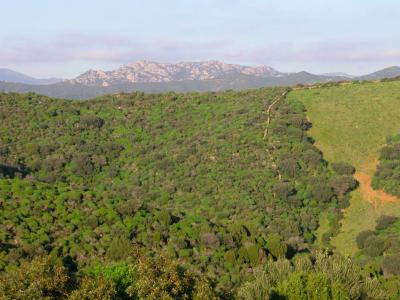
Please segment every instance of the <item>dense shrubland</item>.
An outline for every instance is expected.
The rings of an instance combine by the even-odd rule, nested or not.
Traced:
[[[33,298],[56,299],[97,299],[100,294],[105,299],[193,299],[248,297],[253,293],[292,299],[299,292],[308,299],[314,286],[323,286],[327,299],[347,299],[355,295],[362,300],[371,291],[370,299],[380,299],[383,284],[375,276],[338,257],[325,255],[325,263],[315,253],[315,232],[319,225],[320,214],[327,211],[336,216],[324,238],[326,245],[338,229],[340,210],[348,205],[349,191],[355,188],[356,182],[351,175],[355,168],[343,163],[330,167],[306,132],[312,125],[306,120],[303,104],[283,99],[276,104],[268,136],[262,139],[266,123],[265,108],[285,91],[277,88],[238,92],[146,95],[141,93],[115,95],[82,102],[57,100],[35,95],[0,94],[0,268],[0,286],[6,299],[26,299],[32,292]],[[345,278],[332,279],[330,270],[336,261],[347,264],[357,279],[356,287],[346,287]],[[271,269],[279,267],[283,263],[289,271],[279,278],[271,279]],[[296,261],[306,264],[310,269],[300,270]],[[321,263],[333,264],[323,269]]]
[[[382,272],[387,277],[391,277],[400,275],[400,219],[396,217],[384,215],[379,218],[375,228],[375,230],[366,230],[359,233],[357,237],[357,245],[359,249],[358,258],[363,264],[369,266],[370,269],[376,272]]]
[[[387,142],[385,146],[381,149],[380,157],[380,161],[374,176],[372,184],[373,184],[374,188],[381,189],[385,190],[387,192],[400,197],[400,135],[395,135],[387,138]]]

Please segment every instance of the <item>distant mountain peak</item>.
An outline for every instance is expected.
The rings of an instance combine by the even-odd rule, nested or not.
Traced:
[[[392,78],[399,77],[400,75],[400,67],[398,66],[390,66],[392,67],[388,67],[375,72],[367,75],[361,76],[360,79],[365,80],[377,80],[385,78]]]
[[[6,68],[0,68],[0,81],[6,82],[10,82],[26,84],[37,85],[44,85],[56,83],[61,81],[61,79],[54,78],[42,79],[37,79],[32,77],[10,69]]]
[[[400,67],[398,66],[392,66],[385,68],[380,71],[389,70],[400,70]]]
[[[355,76],[347,74],[348,73],[340,72],[332,72],[328,73],[324,73],[319,75],[326,76],[332,76],[345,77],[350,79],[355,77]]]
[[[217,60],[213,60],[194,62],[180,62],[175,64],[161,63],[148,60],[139,60],[133,63],[124,65],[117,69],[110,71],[90,70],[82,74],[76,78],[68,81],[74,84],[79,84],[91,86],[105,86],[129,83],[169,82],[174,81],[199,80],[209,80],[223,78],[228,75],[237,74],[250,75],[260,77],[279,77],[284,74],[268,66],[245,66],[234,64],[228,64]]]

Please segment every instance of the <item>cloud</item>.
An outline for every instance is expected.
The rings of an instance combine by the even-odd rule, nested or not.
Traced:
[[[387,43],[332,41],[321,41],[323,42],[309,43],[301,47],[296,47],[290,42],[277,44],[264,48],[254,49],[230,53],[229,56],[235,59],[243,59],[258,62],[266,59],[272,63],[286,62],[317,63],[349,63],[390,62],[400,60],[400,49],[394,45],[390,47]]]
[[[158,40],[150,41],[136,40],[122,36],[114,35],[90,35],[77,32],[68,32],[59,35],[48,41],[40,40],[26,39],[22,38],[18,39],[3,40],[1,45],[5,45],[0,50],[0,62],[15,63],[43,63],[81,61],[87,61],[124,63],[128,63],[138,59],[175,60],[195,58],[201,58],[212,57],[215,53],[215,48],[220,50],[228,46],[228,41],[194,41]]]
[[[173,62],[185,60],[196,60],[217,59],[230,62],[254,64],[262,64],[277,65],[294,63],[307,65],[312,64],[325,64],[380,63],[384,64],[400,61],[400,49],[390,41],[361,42],[337,41],[322,41],[304,44],[300,46],[290,42],[271,44],[266,47],[252,46],[242,44],[238,41],[220,40],[205,41],[201,40],[189,41],[168,39],[154,40],[133,39],[120,35],[105,34],[101,35],[88,34],[80,32],[65,32],[47,40],[42,39],[10,38],[0,41],[2,45],[0,49],[0,64],[42,64],[82,62],[101,64],[113,64],[118,65],[132,62],[139,59],[149,59],[162,62]]]

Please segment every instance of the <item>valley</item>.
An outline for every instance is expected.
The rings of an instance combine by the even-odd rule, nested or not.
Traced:
[[[399,239],[396,222],[400,216],[400,200],[384,191],[372,189],[373,177],[387,136],[395,135],[400,129],[399,80],[376,82],[344,82],[292,88],[267,88],[254,90],[180,94],[171,92],[162,94],[122,93],[81,101],[54,99],[34,94],[0,94],[0,206],[1,268],[0,289],[11,295],[16,288],[31,295],[30,288],[55,279],[55,272],[61,272],[67,281],[59,281],[51,291],[53,295],[64,294],[66,300],[96,292],[114,299],[154,299],[161,297],[200,299],[265,299],[265,293],[285,296],[306,293],[320,300],[320,289],[311,288],[316,284],[325,289],[332,299],[339,293],[350,299],[362,299],[367,294],[376,300],[398,294],[396,246]],[[392,138],[394,145],[385,150],[391,159],[397,159],[397,138]],[[39,297],[48,289],[44,286],[37,290]],[[25,282],[19,278],[28,274]],[[161,284],[156,289],[152,282]]]

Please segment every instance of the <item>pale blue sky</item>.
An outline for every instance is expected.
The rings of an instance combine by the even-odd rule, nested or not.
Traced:
[[[227,62],[253,65],[266,64],[282,71],[296,71],[305,70],[317,73],[342,71],[355,74],[367,73],[390,65],[400,65],[400,0],[263,0],[163,0],[130,0],[79,0],[0,0],[1,13],[0,22],[0,67],[7,67],[39,77],[74,77],[90,68],[109,70],[140,59],[146,59],[164,62],[190,61],[216,59]]]

